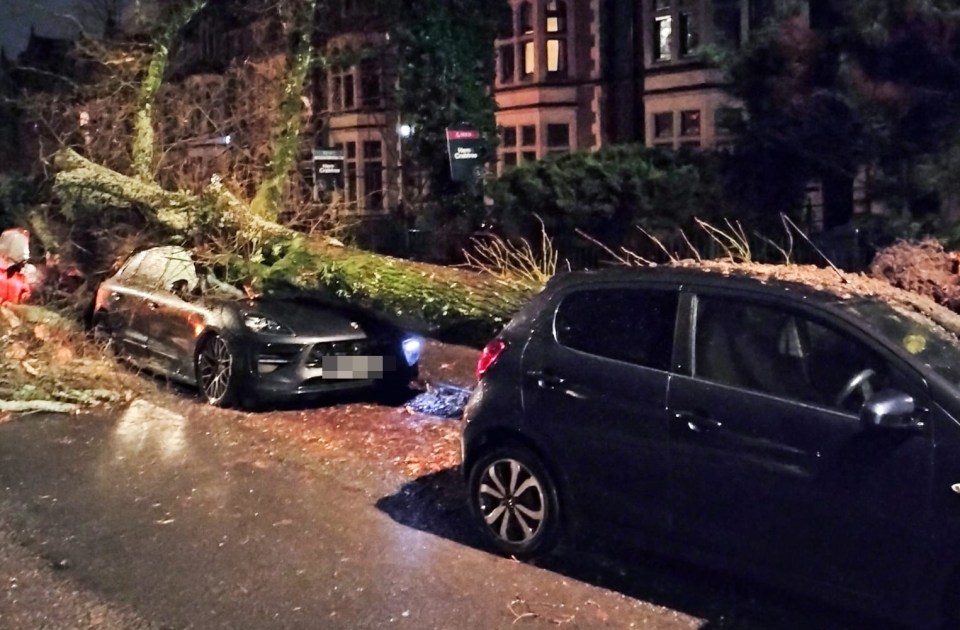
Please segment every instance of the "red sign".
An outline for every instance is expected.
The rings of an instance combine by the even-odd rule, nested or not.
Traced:
[[[475,140],[480,138],[480,133],[476,130],[453,130],[447,129],[446,134],[447,140]]]

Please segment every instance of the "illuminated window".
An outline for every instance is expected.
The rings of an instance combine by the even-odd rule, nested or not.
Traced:
[[[663,62],[678,59],[696,54],[701,46],[701,17],[699,0],[652,0],[650,5],[651,9],[651,59],[655,62]]]
[[[566,3],[561,0],[549,0],[545,8],[545,31],[552,36],[546,40],[546,68],[548,73],[562,76],[566,75],[567,65],[566,18]]]
[[[547,3],[545,12],[546,18],[546,33],[566,33],[566,3],[561,0],[552,0]]]
[[[673,58],[671,52],[672,32],[672,16],[668,15],[654,17],[653,31],[653,58],[657,61],[668,61]]]
[[[532,41],[528,41],[523,43],[523,55],[522,64],[523,76],[527,78],[531,77],[535,72],[535,43]]]
[[[547,47],[547,72],[554,73],[565,74],[566,70],[566,41],[558,39],[551,39],[546,41]]]

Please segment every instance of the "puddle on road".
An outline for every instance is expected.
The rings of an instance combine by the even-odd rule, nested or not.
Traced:
[[[119,456],[133,457],[148,453],[157,455],[163,459],[179,458],[187,454],[189,447],[186,432],[187,419],[182,415],[143,400],[138,400],[133,402],[120,418],[114,430],[111,441]]]

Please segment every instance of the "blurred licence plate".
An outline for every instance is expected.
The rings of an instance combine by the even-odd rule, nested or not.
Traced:
[[[384,356],[324,356],[321,363],[322,371],[322,378],[329,379],[367,379],[383,377],[385,366]]]

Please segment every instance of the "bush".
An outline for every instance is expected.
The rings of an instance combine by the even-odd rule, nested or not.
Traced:
[[[552,156],[511,169],[490,186],[488,192],[495,202],[489,219],[495,230],[507,238],[524,238],[531,242],[540,242],[540,220],[562,254],[584,247],[585,240],[577,235],[578,230],[614,249],[622,247],[636,248],[649,241],[637,227],[670,244],[676,242],[680,229],[692,230],[694,218],[714,221],[734,214],[725,200],[720,156],[698,151],[674,151],[635,145],[621,145],[590,152],[579,152]]]

